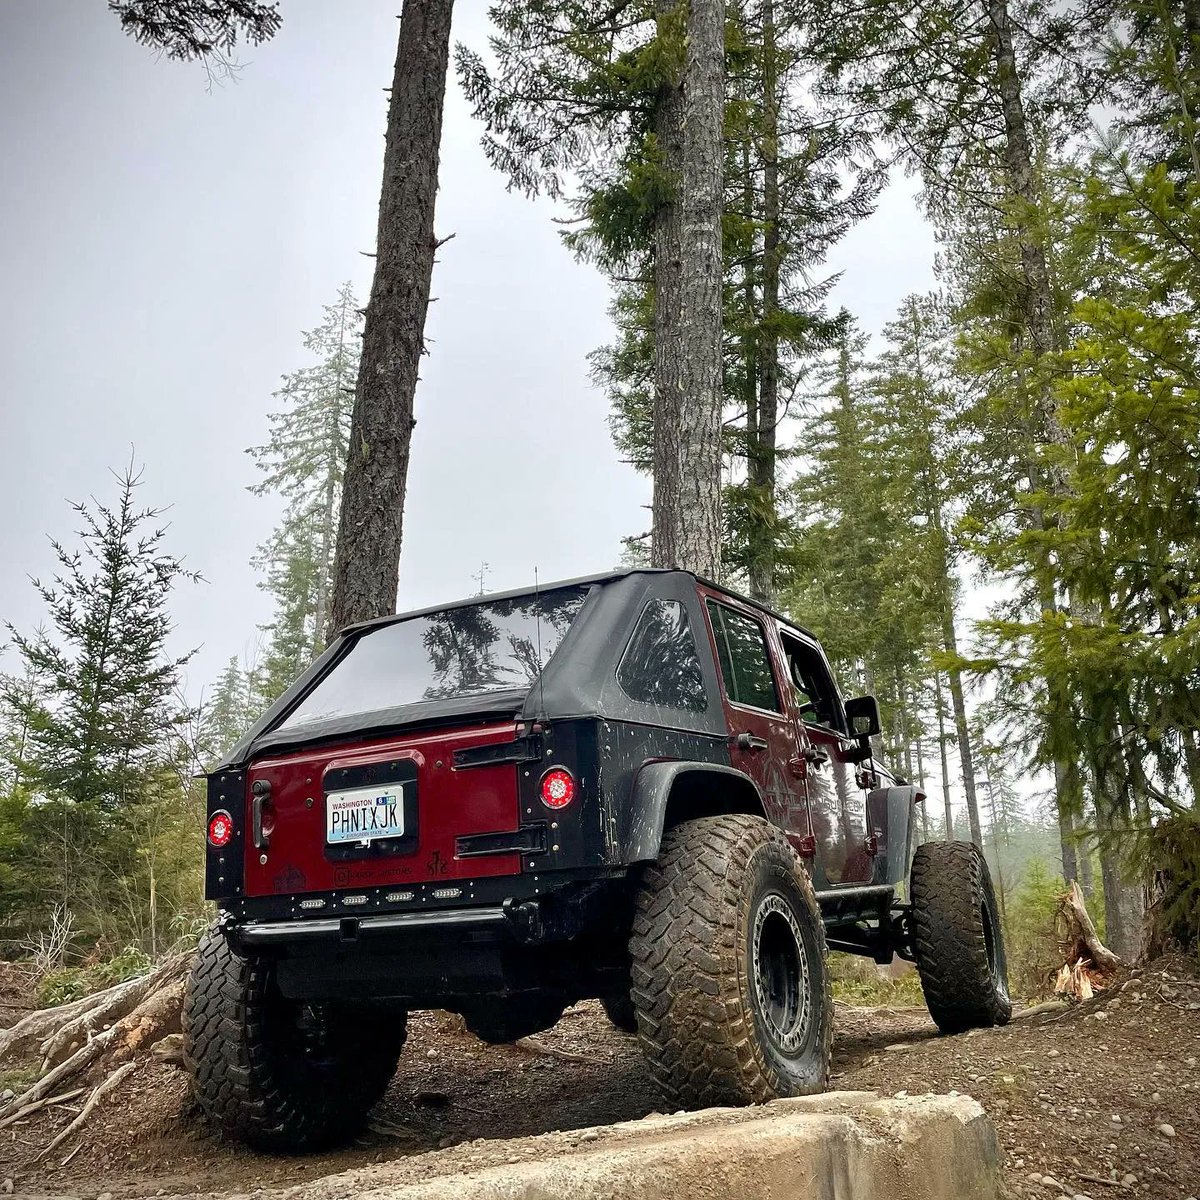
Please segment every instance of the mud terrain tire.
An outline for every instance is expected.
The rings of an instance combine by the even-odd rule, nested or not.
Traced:
[[[969,842],[930,842],[917,847],[911,869],[912,930],[916,961],[929,1012],[941,1032],[951,1034],[974,1028],[1008,1024],[1011,1014],[1005,954],[996,901],[988,867],[979,850]]]
[[[749,1104],[825,1090],[829,1074],[833,1010],[821,915],[807,875],[784,835],[764,820],[745,814],[685,821],[664,834],[658,861],[644,869],[631,936],[632,994],[640,1041],[654,1079],[668,1103],[682,1107]]]
[[[464,1022],[469,1032],[487,1044],[508,1044],[551,1028],[559,1022],[564,1010],[564,1004],[560,1001],[534,995],[493,1000],[485,1008],[463,1012]]]
[[[394,1074],[406,1032],[406,1016],[389,1010],[383,1019],[350,1006],[312,1005],[284,999],[275,986],[269,961],[236,955],[225,938],[214,926],[201,939],[185,993],[183,1013],[185,1056],[199,1103],[212,1124],[224,1136],[264,1150],[290,1152],[312,1151],[341,1145],[360,1130]]]

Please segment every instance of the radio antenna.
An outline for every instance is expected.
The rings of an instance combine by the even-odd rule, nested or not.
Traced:
[[[534,568],[535,586],[535,624],[537,648],[539,700],[538,711],[539,717],[545,717],[543,670],[544,666],[542,652],[541,626],[540,615],[541,606],[540,597],[540,589],[538,569],[536,564]]]

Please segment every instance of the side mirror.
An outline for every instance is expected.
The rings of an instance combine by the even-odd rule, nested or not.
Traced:
[[[877,700],[874,696],[868,695],[846,700],[845,709],[850,733],[853,738],[863,740],[881,733],[882,728],[880,712]]]

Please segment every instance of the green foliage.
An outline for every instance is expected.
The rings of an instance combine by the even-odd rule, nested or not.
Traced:
[[[925,1001],[919,978],[915,969],[909,969],[894,977],[883,974],[873,961],[863,957],[833,951],[828,957],[834,1000],[857,1006],[924,1007]]]
[[[1055,921],[1058,897],[1068,889],[1061,876],[1051,874],[1041,859],[1035,859],[1029,865],[1019,887],[1009,895],[1006,914],[1006,944],[1011,992],[1019,999],[1032,1000],[1047,993],[1051,975],[1062,963],[1058,960]]]
[[[1159,823],[1150,836],[1150,857],[1155,873],[1153,895],[1156,904],[1152,913],[1150,940],[1152,951],[1195,951],[1200,945],[1200,819],[1193,813],[1172,817]]]
[[[147,952],[136,946],[130,946],[110,959],[90,966],[60,968],[46,975],[41,981],[34,995],[34,1002],[37,1007],[46,1008],[68,1003],[146,973],[153,963]]]

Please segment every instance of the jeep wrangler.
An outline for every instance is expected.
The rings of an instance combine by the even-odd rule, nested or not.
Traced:
[[[932,1016],[944,1032],[1008,1021],[1005,955],[989,873],[977,846],[959,842],[912,844],[918,789],[891,776],[871,750],[881,720],[873,697],[842,700],[819,642],[784,616],[684,571],[632,570],[480,598],[360,624],[346,630],[209,775],[205,889],[220,915],[200,944],[184,1002],[186,1052],[200,1105],[221,1132],[265,1149],[310,1150],[352,1138],[393,1077],[412,1009],[450,1009],[485,1042],[507,1042],[552,1027],[570,1003],[597,997],[616,1026],[637,1035],[655,1081],[672,1107],[754,1103],[822,1090],[828,1079],[833,1016],[826,949],[915,961]]]

